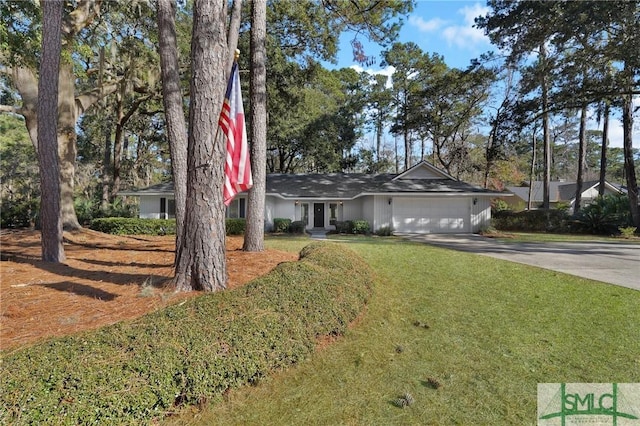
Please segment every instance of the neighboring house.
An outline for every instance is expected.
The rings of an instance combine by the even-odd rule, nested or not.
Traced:
[[[396,232],[421,233],[475,233],[490,225],[491,211],[491,198],[506,195],[504,193],[486,190],[455,179],[427,162],[422,162],[400,174],[351,174],[341,173],[319,174],[271,174],[266,177],[265,228],[272,229],[274,218],[287,218],[293,221],[302,221],[308,229],[318,228],[328,230],[335,229],[336,221],[358,220],[363,219],[368,221],[373,232],[388,226]],[[137,191],[122,191],[120,195],[140,197],[140,218],[169,218],[174,216],[173,184],[161,184]],[[227,217],[246,217],[246,194],[240,194],[227,209]]]
[[[549,188],[549,196],[550,208],[556,208],[561,205],[567,207],[570,214],[574,210],[576,190],[576,182],[556,181],[551,181]],[[528,205],[529,195],[530,194],[528,181],[524,186],[509,186],[506,189],[515,196],[504,200],[516,210],[526,209]],[[588,181],[583,183],[581,197],[581,207],[584,207],[592,203],[599,195],[599,181]],[[531,190],[531,208],[536,209],[541,208],[543,203],[543,181],[534,181]],[[604,195],[618,194],[621,193],[620,188],[605,181],[605,188]]]

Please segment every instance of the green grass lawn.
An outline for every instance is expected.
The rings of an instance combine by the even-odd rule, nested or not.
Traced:
[[[337,240],[335,244],[348,244],[372,266],[376,274],[374,294],[362,317],[346,334],[299,365],[260,382],[257,386],[230,392],[223,403],[215,404],[204,412],[172,420],[175,424],[336,425],[400,425],[449,424],[471,425],[536,424],[536,384],[550,382],[640,382],[640,292],[506,261],[409,242],[395,238],[349,238]],[[288,240],[280,238],[267,240],[268,247],[297,251],[309,241],[304,239]],[[404,409],[396,405],[397,399],[408,393],[415,401]]]
[[[505,243],[538,242],[573,242],[596,241],[609,243],[640,244],[640,237],[628,238],[622,238],[618,236],[608,236],[585,234],[568,234],[546,233],[507,232],[504,233],[508,235],[508,237],[498,237],[495,239]]]

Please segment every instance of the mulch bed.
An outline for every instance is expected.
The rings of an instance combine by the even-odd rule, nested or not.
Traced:
[[[52,336],[62,336],[131,319],[199,294],[198,292],[177,293],[166,286],[173,274],[175,236],[115,236],[84,229],[72,232],[64,232],[64,247],[67,260],[60,264],[41,262],[40,231],[28,230],[2,230],[0,237],[1,262],[0,267],[0,351],[14,350]],[[297,254],[273,250],[256,253],[242,252],[243,237],[227,237],[226,245],[227,251],[228,289],[238,287],[268,272],[281,262],[297,260]]]

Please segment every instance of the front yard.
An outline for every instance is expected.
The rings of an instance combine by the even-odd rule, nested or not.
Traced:
[[[536,384],[554,382],[640,382],[640,292],[536,268],[480,256],[406,242],[395,238],[353,238],[337,241],[357,251],[373,268],[376,274],[374,294],[364,314],[356,325],[334,344],[315,354],[311,360],[263,382],[258,386],[229,393],[225,402],[196,417],[201,424],[536,424]],[[305,240],[270,239],[268,244],[271,248],[297,250]],[[400,409],[398,403],[408,393],[415,402]],[[177,424],[195,420],[189,417],[178,420]]]

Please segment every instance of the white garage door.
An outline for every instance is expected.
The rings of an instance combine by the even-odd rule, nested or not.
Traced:
[[[393,198],[393,226],[395,231],[413,233],[461,233],[470,232],[470,201],[466,198],[425,198],[421,199],[403,198]]]

